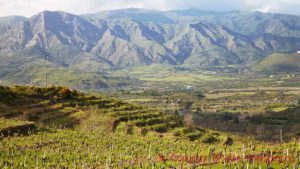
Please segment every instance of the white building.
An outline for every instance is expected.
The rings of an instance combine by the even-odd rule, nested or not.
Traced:
[[[195,86],[186,85],[186,89],[190,90],[191,89],[195,89]]]
[[[300,54],[300,49],[298,52],[297,50],[297,54]]]

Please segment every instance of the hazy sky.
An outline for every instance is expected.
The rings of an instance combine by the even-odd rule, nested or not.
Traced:
[[[123,8],[129,8],[133,7],[138,8],[144,8],[160,10],[181,9],[194,8],[198,8],[203,10],[220,11],[238,10],[247,11],[252,11],[257,10],[265,12],[277,12],[282,13],[295,14],[300,15],[300,0],[0,0],[0,16],[15,15],[21,15],[29,17],[41,11],[46,10],[59,10],[69,12],[76,14],[90,13],[97,12],[103,10],[107,10]]]

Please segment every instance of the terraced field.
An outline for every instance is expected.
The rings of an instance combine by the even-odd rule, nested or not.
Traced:
[[[188,127],[184,119],[175,113],[165,113],[154,107],[148,107],[127,103],[97,95],[87,95],[61,87],[40,88],[16,86],[11,88],[1,87],[0,92],[0,130],[25,125],[32,125],[36,126],[27,130],[16,130],[0,136],[0,168],[225,168],[246,168],[265,168],[271,166],[275,168],[298,168],[300,159],[300,148],[297,140],[285,143],[275,144],[266,143],[257,141],[250,137],[242,137],[228,133],[192,127]]]

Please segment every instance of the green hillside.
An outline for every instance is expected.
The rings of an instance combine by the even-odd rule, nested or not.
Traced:
[[[180,150],[179,144],[172,141],[179,140],[191,146],[195,145],[192,141],[196,140],[200,143],[207,143],[222,142],[224,138],[217,134],[207,130],[194,128],[194,129],[185,128],[180,117],[176,114],[166,114],[154,108],[149,108],[103,97],[99,95],[86,95],[67,88],[59,87],[54,87],[44,88],[15,86],[13,87],[0,87],[0,139],[1,141],[0,168],[17,168],[54,167],[63,168],[78,167],[84,165],[89,168],[103,168],[105,165],[116,166],[120,165],[118,160],[124,157],[124,167],[128,166],[137,165],[129,163],[129,159],[142,158],[145,166],[151,166],[152,164],[144,161],[148,158],[157,158],[160,153],[164,153]],[[165,145],[176,144],[168,150]],[[20,152],[22,157],[18,156],[17,147],[21,148]],[[148,150],[149,146],[153,146],[153,150]],[[11,150],[13,149],[16,154],[11,154]],[[163,137],[169,138],[162,142]],[[22,164],[18,162],[22,158]],[[37,164],[37,158],[41,162]],[[155,163],[161,163],[158,159]],[[97,154],[97,158],[92,157]]]
[[[283,54],[275,53],[270,55],[257,64],[258,65],[253,66],[253,70],[261,72],[269,73],[284,72],[299,72],[300,70],[300,54]]]
[[[183,168],[207,167],[212,168],[228,168],[246,165],[265,169],[268,165],[277,168],[283,168],[290,159],[288,166],[298,164],[295,150],[299,145],[295,142],[280,144],[272,144],[256,141],[250,137],[242,137],[231,134],[200,128],[187,127],[180,116],[175,113],[163,113],[158,109],[127,103],[98,95],[87,95],[67,88],[59,87],[40,88],[34,87],[12,86],[14,87],[0,87],[0,168]],[[268,152],[274,152],[274,159],[270,164],[264,161],[269,157]],[[289,156],[283,160],[278,158]],[[284,153],[289,150],[289,155]],[[252,159],[255,158],[255,164]]]

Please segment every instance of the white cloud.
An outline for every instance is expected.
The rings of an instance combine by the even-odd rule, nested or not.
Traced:
[[[29,17],[41,11],[46,10],[59,10],[73,13],[77,14],[99,12],[97,11],[132,7],[153,9],[162,10],[176,9],[195,8],[204,9],[202,10],[222,11],[237,10],[250,11],[257,10],[265,12],[272,12],[289,13],[296,14],[300,15],[300,0],[0,0],[0,16],[13,15],[21,15]]]
[[[277,6],[273,4],[269,5],[263,7],[259,9],[256,10],[258,11],[262,11],[260,12],[268,13],[274,11],[275,8],[277,8]]]

